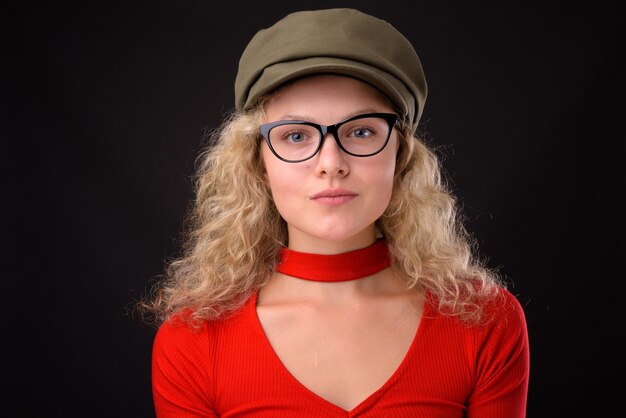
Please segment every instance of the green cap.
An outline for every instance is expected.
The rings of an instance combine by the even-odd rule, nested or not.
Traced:
[[[427,93],[427,87],[421,63],[411,43],[388,22],[354,9],[343,8],[293,12],[269,27],[258,31],[247,45],[239,61],[239,67],[235,82],[235,106],[239,111],[251,108],[260,97],[274,90],[287,82],[303,76],[322,73],[348,75],[371,84],[387,96],[406,120],[411,122],[415,130],[422,113]]]

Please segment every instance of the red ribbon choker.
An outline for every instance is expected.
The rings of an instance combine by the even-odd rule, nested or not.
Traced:
[[[299,252],[286,248],[281,249],[281,261],[277,267],[277,271],[284,274],[302,279],[323,282],[337,282],[353,280],[372,275],[391,265],[389,250],[387,241],[383,238],[378,240],[373,244],[367,247],[343,253],[330,255]]]

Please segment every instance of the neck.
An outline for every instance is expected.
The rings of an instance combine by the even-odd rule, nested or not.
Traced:
[[[370,246],[377,240],[376,235],[376,231],[374,224],[361,231],[355,235],[348,238],[339,240],[320,238],[305,234],[288,224],[288,234],[289,238],[288,247],[291,250],[305,253],[318,254],[327,254],[327,255],[344,253],[356,250]]]
[[[343,305],[367,295],[378,295],[405,291],[405,286],[388,267],[391,265],[391,257],[386,239],[380,239],[370,246],[352,251],[331,255],[314,254],[298,252],[285,248],[281,251],[281,261],[270,281],[260,290],[261,303],[279,303],[297,300],[326,305]]]

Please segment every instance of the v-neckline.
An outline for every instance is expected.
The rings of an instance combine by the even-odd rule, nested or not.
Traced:
[[[361,410],[376,402],[395,382],[407,366],[417,345],[424,326],[424,320],[428,318],[429,303],[424,301],[418,325],[412,340],[406,353],[396,368],[387,380],[377,389],[368,395],[350,410],[346,410],[339,406],[324,398],[307,387],[290,372],[280,358],[271,344],[264,330],[259,317],[257,309],[258,297],[258,289],[251,297],[251,311],[254,326],[261,336],[266,349],[270,351],[273,360],[280,372],[286,376],[306,396],[316,401],[322,406],[338,414],[349,417],[357,413]]]

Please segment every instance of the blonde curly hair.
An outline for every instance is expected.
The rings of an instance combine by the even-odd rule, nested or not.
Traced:
[[[278,263],[280,250],[287,242],[287,226],[274,205],[266,180],[260,150],[261,139],[258,128],[264,121],[264,100],[252,110],[230,113],[219,128],[210,133],[208,145],[198,158],[199,164],[195,179],[195,201],[186,219],[182,256],[168,262],[164,275],[139,306],[146,320],[157,325],[179,313],[191,326],[219,318],[240,308],[253,293],[267,282]],[[428,296],[428,302],[445,314],[458,317],[469,323],[478,323],[483,317],[483,306],[500,294],[499,289],[505,286],[495,272],[487,268],[476,255],[476,243],[460,222],[458,204],[443,180],[439,157],[412,130],[409,125],[399,129],[399,148],[392,196],[388,207],[377,223],[378,230],[388,241],[395,271],[405,278],[407,286]]]

